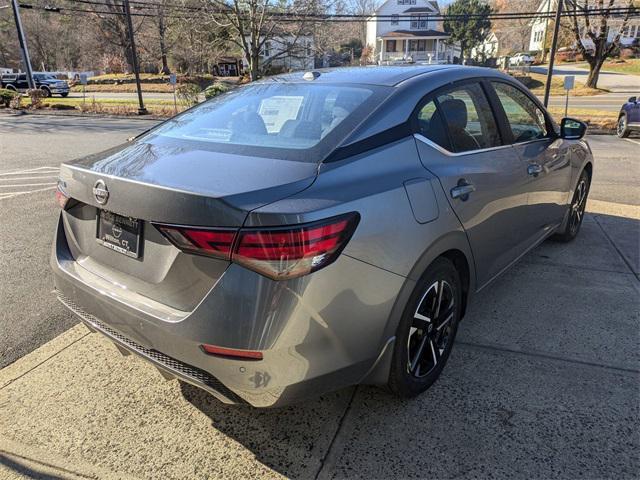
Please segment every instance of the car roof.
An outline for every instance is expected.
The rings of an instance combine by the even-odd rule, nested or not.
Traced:
[[[386,86],[394,86],[416,76],[444,70],[455,70],[469,67],[458,65],[412,65],[374,66],[344,67],[321,69],[315,69],[307,71],[300,71],[267,78],[263,82],[278,82],[297,83],[304,82],[342,84],[363,84]],[[312,80],[306,80],[303,75],[313,72],[319,74]]]

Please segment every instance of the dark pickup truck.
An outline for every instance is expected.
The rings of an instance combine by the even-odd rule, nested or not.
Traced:
[[[69,93],[69,86],[66,81],[57,79],[53,75],[44,73],[34,73],[33,76],[36,88],[41,89],[46,97],[57,94],[66,97]],[[16,73],[12,74],[0,75],[0,87],[21,92],[25,92],[29,89],[27,78],[25,73]]]

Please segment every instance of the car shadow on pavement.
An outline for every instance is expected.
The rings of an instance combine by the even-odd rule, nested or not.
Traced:
[[[182,396],[210,419],[213,427],[250,450],[262,464],[290,478],[405,478],[414,476],[440,478],[503,477],[630,478],[638,467],[637,411],[637,338],[638,318],[633,299],[637,280],[640,222],[634,219],[601,214],[587,216],[581,236],[572,243],[545,242],[477,298],[461,326],[457,344],[441,378],[425,394],[410,400],[397,399],[381,389],[366,386],[347,389],[301,404],[275,410],[225,406],[204,391],[182,383]]]
[[[69,477],[64,477],[43,472],[34,469],[21,462],[16,458],[11,458],[0,451],[0,467],[3,467],[11,471],[31,479],[46,480],[64,480]],[[2,475],[2,468],[0,468],[0,475]]]

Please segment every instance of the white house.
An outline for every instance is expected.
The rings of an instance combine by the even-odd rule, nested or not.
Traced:
[[[545,32],[552,24],[551,20],[543,17],[537,17],[531,22],[530,51],[542,51],[544,47],[545,36]],[[631,45],[636,38],[640,38],[640,17],[631,17],[628,22],[626,27],[620,38],[620,42],[621,46]],[[623,21],[623,15],[613,14],[608,20],[608,41],[612,42],[622,25]],[[542,15],[548,12],[554,12],[557,6],[557,0],[542,0],[536,12]],[[593,42],[583,33],[581,41],[586,48],[593,48]],[[618,0],[614,3],[614,7],[627,7],[627,2]],[[594,19],[591,25],[597,25],[598,21]],[[552,28],[547,34],[550,39],[552,33]],[[595,8],[596,3],[592,3],[589,8]]]
[[[275,36],[266,41],[263,46],[260,53],[260,62],[261,66],[268,64],[268,67],[282,69],[286,71],[305,70],[314,69],[315,47],[314,39],[312,35],[291,36]],[[243,65],[246,71],[249,65],[247,59],[243,56]]]
[[[386,0],[372,15],[367,22],[366,43],[369,48],[373,49],[375,61],[379,63],[408,62],[450,63],[458,52],[445,41],[450,37],[439,26],[437,21],[432,18],[440,13],[437,0]]]
[[[481,61],[491,58],[497,58],[499,50],[499,41],[496,33],[492,31],[489,34],[481,44],[472,48],[471,51],[471,58],[476,60]]]

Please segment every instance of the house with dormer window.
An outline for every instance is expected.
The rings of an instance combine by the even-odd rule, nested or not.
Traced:
[[[433,18],[441,13],[436,0],[387,0],[368,18],[367,25],[366,44],[374,53],[375,62],[381,64],[410,62],[431,63],[451,63],[458,50],[447,42],[450,36],[443,31],[438,21]]]

